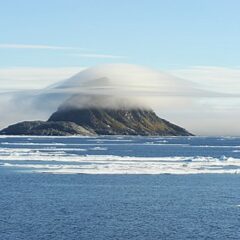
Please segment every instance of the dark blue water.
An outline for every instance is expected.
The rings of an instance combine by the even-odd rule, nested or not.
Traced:
[[[175,239],[240,239],[240,187],[239,160],[240,138],[171,138],[111,137],[89,138],[57,138],[1,137],[0,142],[0,240],[64,239],[99,240],[112,239]],[[149,174],[140,174],[147,169]],[[122,174],[125,170],[129,174]],[[92,174],[81,174],[85,172]]]
[[[90,239],[204,239],[240,239],[240,234],[240,175],[234,175],[217,174],[182,175],[74,175],[28,174],[1,172],[0,177],[0,225],[1,239]]]

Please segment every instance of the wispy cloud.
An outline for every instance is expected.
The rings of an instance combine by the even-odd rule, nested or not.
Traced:
[[[81,57],[86,58],[94,58],[109,59],[119,59],[126,58],[126,56],[114,55],[107,54],[103,54],[87,53],[81,53],[77,54],[71,54],[71,56]]]
[[[105,54],[91,53],[93,52],[88,53],[85,51],[91,51],[85,48],[74,47],[66,46],[46,45],[30,44],[1,44],[0,42],[0,49],[27,49],[32,50],[30,49],[41,50],[67,50],[71,51],[75,50],[75,52],[71,54],[67,54],[70,56],[85,58],[105,59],[119,59],[126,58],[126,56],[110,54]],[[84,51],[86,52],[81,52]]]
[[[3,49],[38,49],[55,50],[86,50],[86,49],[74,47],[57,46],[51,45],[42,45],[26,44],[0,44],[0,48]]]

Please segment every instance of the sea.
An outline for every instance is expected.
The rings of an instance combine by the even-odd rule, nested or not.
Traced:
[[[140,240],[171,239],[177,240],[182,239],[240,239],[240,137],[152,137],[130,136],[52,137],[26,136],[0,136],[0,240],[30,240],[35,239],[48,240],[118,240],[133,239]]]

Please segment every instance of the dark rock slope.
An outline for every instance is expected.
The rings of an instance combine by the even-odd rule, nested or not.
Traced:
[[[72,122],[54,122],[34,121],[25,121],[10,126],[0,131],[0,134],[9,135],[23,135],[52,136],[59,136],[78,135],[93,135],[93,133],[76,124]]]
[[[160,118],[151,110],[134,109],[130,110],[124,110],[102,109],[92,108],[90,109],[76,109],[60,110],[52,114],[48,121],[58,122],[59,121],[64,121],[73,122],[97,134],[108,135],[162,135],[181,136],[192,135],[184,129],[173,124],[165,120]]]
[[[59,110],[51,115],[51,116],[47,122],[41,121],[28,121],[15,124],[3,129],[0,134],[11,135],[58,135],[62,136],[69,135],[91,135],[95,134],[106,135],[147,135],[174,136],[188,136],[193,134],[180,127],[160,118],[151,110],[136,109],[128,110],[118,110],[99,108],[90,108],[88,109],[71,109]]]

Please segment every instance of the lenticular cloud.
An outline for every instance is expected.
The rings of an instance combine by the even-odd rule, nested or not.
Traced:
[[[45,120],[55,111],[59,108],[65,108],[69,107],[80,108],[98,107],[111,108],[132,108],[136,107],[151,108],[158,111],[160,115],[181,125],[186,125],[187,120],[190,127],[195,121],[190,121],[188,116],[194,116],[197,114],[200,119],[204,114],[200,115],[202,106],[201,99],[225,97],[223,95],[212,91],[203,90],[198,84],[165,73],[140,66],[127,64],[107,64],[83,70],[70,78],[40,90],[15,92],[11,92],[0,95],[1,119],[1,128],[12,123],[25,120]],[[202,112],[206,109],[205,105]],[[194,126],[191,130],[194,130]]]
[[[37,96],[35,103],[42,104],[42,98],[48,99],[48,106],[52,106],[55,108],[63,103],[66,105],[79,108],[90,107],[108,107],[112,108],[127,107],[151,107],[156,104],[162,106],[166,103],[166,99],[169,98],[193,96],[199,94],[198,91],[191,82],[180,79],[164,73],[147,68],[134,65],[122,64],[110,64],[96,67],[85,70],[66,80],[54,85],[50,86]]]

